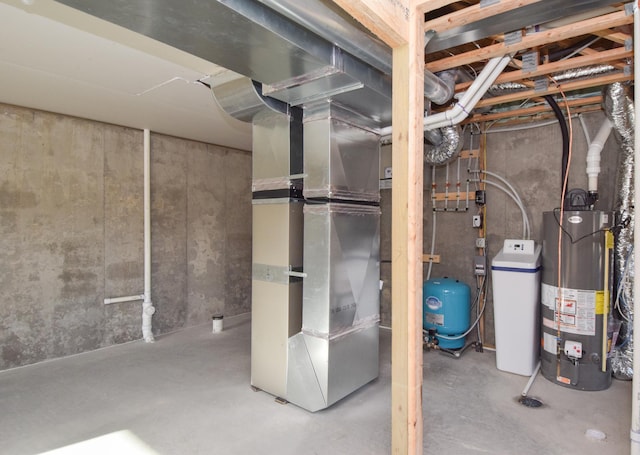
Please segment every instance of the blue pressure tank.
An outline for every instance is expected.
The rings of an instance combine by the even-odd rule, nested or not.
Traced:
[[[431,279],[423,283],[423,328],[427,330],[432,329],[436,330],[439,347],[449,349],[458,349],[464,347],[465,341],[464,337],[453,340],[440,336],[456,337],[461,335],[469,329],[470,323],[470,290],[469,286],[456,280],[445,277],[446,278]]]

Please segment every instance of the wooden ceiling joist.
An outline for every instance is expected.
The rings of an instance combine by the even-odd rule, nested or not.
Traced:
[[[416,9],[416,10],[424,14],[428,13],[452,4],[460,0],[416,0],[413,5]]]
[[[625,45],[628,41],[632,39],[631,35],[622,32],[610,30],[599,30],[601,31],[596,31],[591,34],[595,34],[593,35],[599,36],[615,43]]]
[[[582,55],[589,56],[597,55],[602,52],[600,52],[594,49],[588,48],[586,48],[578,52]],[[624,62],[612,62],[611,65],[618,69],[623,70],[625,66],[628,66],[628,63]]]
[[[620,47],[600,52],[596,52],[586,56],[582,56],[546,64],[540,65],[535,71],[525,72],[521,70],[511,71],[500,75],[495,82],[496,84],[520,81],[567,70],[600,64],[612,63],[618,60],[633,57],[633,51]],[[464,91],[473,83],[471,81],[458,84],[454,87],[456,92]]]
[[[560,84],[556,86],[551,86],[545,91],[528,90],[485,99],[481,100],[477,103],[476,108],[491,106],[532,98],[564,92],[565,93],[577,90],[594,87],[608,85],[615,82],[621,82],[628,81],[633,79],[633,75],[626,75],[623,73],[615,73],[617,74],[608,75]]]
[[[517,52],[523,50],[545,45],[559,40],[571,38],[588,34],[601,30],[629,24],[633,22],[633,15],[627,15],[624,10],[597,17],[580,22],[533,34],[524,36],[520,42],[508,45],[502,43],[491,45],[461,54],[427,63],[425,67],[428,71],[437,72],[480,61]]]
[[[528,107],[493,113],[483,114],[475,114],[471,116],[462,123],[473,123],[489,121],[493,121],[520,117],[536,115],[550,111],[551,109],[548,104],[543,104],[541,105]],[[567,104],[571,108],[580,106],[585,107],[595,106],[594,110],[600,110],[600,106],[602,102],[602,96],[593,96],[577,99],[569,100]],[[565,103],[561,103],[560,107],[565,108]]]

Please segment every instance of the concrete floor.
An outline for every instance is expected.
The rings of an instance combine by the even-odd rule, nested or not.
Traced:
[[[250,320],[245,316],[225,320],[225,331],[213,335],[209,324],[158,337],[155,344],[136,342],[0,373],[0,452],[4,454],[34,454],[51,451],[57,455],[76,453],[171,454],[390,454],[390,332],[382,329],[380,378],[326,410],[313,414],[291,405],[277,405],[271,395],[250,390]],[[518,404],[515,400],[527,382],[527,378],[496,371],[494,353],[469,351],[457,360],[434,351],[425,353],[424,422],[425,434],[424,453],[475,454],[629,454],[630,403],[631,383],[615,381],[609,391],[581,392],[562,388],[539,376],[529,393],[546,403],[542,408],[532,409]],[[587,429],[597,429],[606,433],[605,441],[594,441],[584,436]]]

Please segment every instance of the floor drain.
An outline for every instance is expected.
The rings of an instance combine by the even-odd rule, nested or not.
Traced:
[[[533,408],[537,408],[542,406],[543,404],[540,400],[530,397],[525,396],[521,396],[518,400],[519,403],[527,407]]]

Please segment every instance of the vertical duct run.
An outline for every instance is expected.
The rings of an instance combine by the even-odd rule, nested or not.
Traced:
[[[372,120],[328,101],[322,101],[305,107],[304,122],[300,110],[281,103],[272,104],[260,91],[260,86],[243,77],[214,87],[214,95],[225,111],[253,124],[253,226],[251,382],[253,386],[311,411],[324,409],[378,376],[379,268],[379,138]]]
[[[253,195],[252,208],[253,228],[252,233],[252,300],[251,385],[281,398],[287,397],[288,339],[301,331],[302,305],[302,279],[295,274],[302,269],[303,201],[301,197],[300,175],[302,171],[302,119],[301,110],[289,107],[284,103],[262,96],[260,85],[242,76],[212,87],[217,101],[226,112],[238,119],[252,122],[253,127],[252,184]]]
[[[304,210],[304,269],[302,331],[289,340],[288,400],[311,411],[324,409],[378,376],[379,266],[379,136],[361,124],[362,118],[327,101],[305,110],[304,129],[305,197],[307,201]]]
[[[604,95],[604,103],[605,113],[613,125],[616,139],[620,147],[618,163],[618,172],[616,180],[616,197],[614,205],[614,209],[622,227],[617,237],[615,247],[615,274],[620,295],[615,298],[619,305],[619,312],[623,320],[622,332],[623,340],[615,349],[612,360],[613,376],[619,379],[631,379],[633,375],[633,336],[632,328],[634,313],[633,309],[634,297],[633,293],[634,271],[633,244],[634,222],[634,137],[635,121],[634,104],[630,94],[630,87],[622,83],[615,83],[606,87]]]

